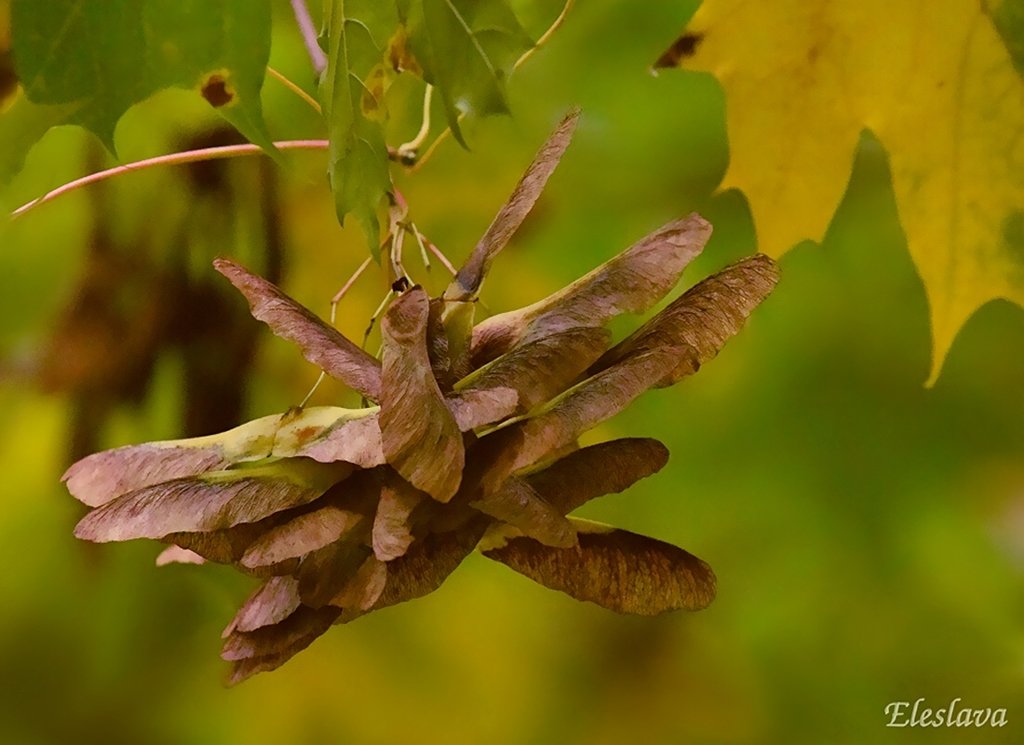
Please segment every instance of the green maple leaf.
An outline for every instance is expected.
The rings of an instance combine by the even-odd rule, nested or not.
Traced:
[[[379,231],[376,210],[382,199],[392,188],[383,126],[386,116],[382,91],[371,91],[365,83],[375,70],[382,70],[386,36],[397,25],[393,7],[386,3],[333,0],[325,20],[329,63],[321,82],[320,94],[329,131],[329,173],[339,222],[350,212],[362,224],[373,257],[379,261]]]
[[[267,0],[11,0],[12,43],[17,73],[28,101],[35,106],[68,107],[67,119],[55,122],[50,119],[29,130],[36,140],[54,123],[76,123],[95,133],[112,152],[114,148],[114,133],[118,120],[132,105],[167,87],[191,88],[202,94],[223,116],[251,141],[271,151],[273,147],[263,119],[259,95],[270,50],[271,13]]]
[[[503,114],[509,111],[505,87],[505,82],[519,56],[534,45],[505,0],[423,0],[423,3],[404,3],[400,5],[400,14],[409,30],[409,44],[423,71],[424,79],[435,86],[443,102],[448,122],[456,139],[466,146],[457,120],[461,112],[471,112],[478,115]]]

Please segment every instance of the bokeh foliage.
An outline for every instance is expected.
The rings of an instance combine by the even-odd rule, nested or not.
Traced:
[[[843,201],[820,246],[803,243],[782,258],[782,283],[740,336],[694,380],[648,397],[601,429],[601,439],[641,432],[665,440],[673,455],[662,474],[588,508],[587,515],[688,546],[716,566],[720,597],[706,612],[649,619],[625,618],[563,598],[476,558],[433,597],[337,629],[284,669],[225,692],[216,636],[250,586],[223,570],[152,566],[157,548],[140,545],[89,548],[70,536],[79,509],[56,482],[70,459],[77,393],[43,390],[32,373],[89,264],[99,222],[119,255],[137,253],[193,283],[211,281],[210,258],[223,253],[266,269],[273,230],[260,217],[275,214],[287,290],[319,311],[366,254],[358,232],[338,229],[321,154],[286,155],[272,209],[251,189],[269,182],[256,161],[240,161],[215,172],[214,192],[181,169],[136,174],[44,207],[0,233],[0,343],[6,432],[0,454],[7,481],[0,531],[4,571],[0,584],[0,730],[6,743],[320,742],[561,743],[963,742],[963,732],[885,730],[882,709],[887,702],[925,697],[940,706],[961,695],[969,706],[1008,706],[1010,725],[981,741],[1015,742],[1024,716],[1024,591],[1024,396],[1024,317],[1016,306],[992,302],[967,322],[934,389],[920,387],[929,367],[928,305],[899,224],[885,151],[863,136]],[[483,294],[489,309],[502,310],[542,297],[665,221],[697,208],[716,226],[712,243],[688,274],[689,283],[756,248],[750,211],[737,191],[713,196],[728,157],[723,94],[712,78],[690,72],[648,76],[647,66],[683,27],[695,4],[580,4],[556,38],[509,81],[511,119],[491,118],[464,128],[471,153],[450,140],[420,172],[396,176],[420,228],[452,256],[464,257],[554,122],[574,103],[584,112],[577,140],[524,231],[500,258],[500,277]],[[186,349],[159,352],[143,391],[112,403],[94,445],[109,446],[183,434],[187,417],[189,392],[206,388],[215,370],[198,371],[186,385]],[[210,341],[206,360],[244,359],[245,418],[283,409],[301,399],[317,375],[288,345],[263,333],[254,352],[230,352]],[[129,110],[114,133],[118,152],[126,160],[168,151],[217,121],[207,105],[185,92],[171,90]],[[56,129],[28,154],[26,168],[0,196],[13,207],[107,159],[81,130]],[[317,135],[318,118],[285,90],[266,83],[263,109],[274,138]],[[311,89],[314,77],[283,3],[277,3],[271,63]],[[357,339],[386,287],[375,275],[360,282],[339,309],[340,329]],[[525,5],[519,17],[533,37],[550,21],[550,9]],[[415,132],[419,106],[394,112],[397,141]],[[435,293],[447,283],[441,266],[426,274],[412,256],[407,263]],[[191,305],[174,295],[160,302],[174,317],[188,314]],[[354,405],[348,393],[328,386],[317,399]]]

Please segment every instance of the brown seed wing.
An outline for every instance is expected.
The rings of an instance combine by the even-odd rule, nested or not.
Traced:
[[[711,226],[697,214],[668,224],[637,242],[623,252],[575,282],[545,299],[520,309],[495,315],[474,327],[472,350],[473,363],[478,366],[502,354],[524,338],[536,338],[574,327],[601,326],[613,317],[625,313],[641,313],[650,308],[676,284],[684,269],[701,251],[711,232]]]
[[[564,548],[576,545],[576,534],[572,525],[561,512],[540,496],[526,480],[510,476],[498,490],[485,494],[470,503],[475,509],[500,521],[515,527],[545,545]]]
[[[254,317],[268,325],[275,334],[296,344],[306,359],[371,400],[378,400],[381,380],[380,363],[374,358],[272,284],[231,260],[221,258],[214,260],[214,267],[230,281],[247,299]]]
[[[685,344],[695,349],[697,365],[683,364],[659,385],[671,385],[717,355],[727,340],[740,331],[749,315],[770,293],[778,281],[777,265],[768,256],[758,255],[743,260],[698,283],[631,335],[607,352],[591,369],[592,373],[601,371],[627,357],[669,345]]]
[[[668,461],[668,450],[662,443],[650,438],[624,438],[583,448],[567,455],[544,469],[528,475],[525,480],[541,497],[562,514],[568,514],[590,500],[603,495],[622,492],[636,482],[659,471]]]
[[[470,389],[460,392],[454,392],[446,396],[445,400],[459,429],[464,432],[503,420],[515,414],[519,407],[519,395],[515,389],[502,387],[483,389]]]
[[[521,344],[477,370],[456,384],[455,390],[463,395],[471,392],[507,388],[515,391],[518,399],[518,413],[525,413],[566,389],[595,361],[607,347],[611,335],[604,329],[591,327],[567,329]]]
[[[574,442],[582,433],[625,409],[631,402],[662,379],[678,366],[679,360],[692,352],[689,348],[672,347],[659,349],[628,358],[575,386],[554,400],[538,414],[515,425],[522,437],[513,458],[506,455],[502,469],[507,474],[533,465],[551,456],[553,452]],[[492,484],[501,479],[501,473],[496,472],[486,477]]]
[[[578,600],[589,601],[616,612],[643,615],[655,615],[672,610],[699,610],[709,605],[715,595],[715,576],[706,563],[682,549],[667,543],[626,531],[574,520],[580,544],[575,548],[552,548],[526,537],[511,538],[504,545],[484,550],[484,555],[505,564],[516,571],[545,586],[565,593]]]
[[[162,538],[170,534],[223,530],[242,523],[253,523],[285,510],[309,503],[325,492],[332,484],[345,478],[352,470],[350,463],[320,464],[302,459],[292,459],[268,467],[212,472],[198,477],[175,480],[140,489],[119,497],[86,515],[75,528],[76,537],[96,542],[119,541],[140,538]]]
[[[239,610],[234,618],[222,634],[222,638],[226,638],[236,631],[247,632],[282,622],[298,609],[301,604],[298,589],[298,581],[292,576],[277,576],[266,580],[246,601]]]
[[[302,605],[283,620],[271,625],[263,626],[248,632],[236,630],[230,633],[222,648],[221,658],[234,662],[228,682],[233,685],[259,672],[275,669],[311,644],[314,640],[327,631],[340,614],[340,609],[328,606],[316,609]]]
[[[443,533],[432,533],[415,542],[406,554],[387,564],[387,578],[383,592],[371,610],[375,610],[424,596],[438,589],[448,577],[475,548],[491,520],[480,515],[476,520],[457,530]]]
[[[412,514],[425,500],[429,502],[429,496],[413,487],[392,472],[391,476],[387,478],[381,490],[372,530],[372,544],[375,556],[381,561],[387,562],[402,556],[413,542],[412,521]]]
[[[507,244],[532,209],[569,145],[579,117],[579,110],[572,110],[562,121],[542,147],[516,186],[512,194],[500,210],[466,262],[461,268],[444,294],[446,300],[468,300],[476,296],[494,258]]]
[[[397,298],[388,310],[382,323],[383,355],[380,424],[384,454],[387,460],[406,481],[441,502],[448,502],[458,489],[465,458],[461,432],[447,405],[433,376],[426,344],[426,329],[428,318],[428,299],[422,288],[414,287]]]
[[[266,566],[272,566],[281,562],[301,557],[324,547],[353,533],[364,529],[369,519],[363,514],[332,503],[311,512],[299,515],[291,520],[268,531],[250,545],[239,560],[243,566],[253,569]]]
[[[224,467],[229,465],[220,446],[196,447],[171,447],[156,443],[123,447],[92,454],[78,461],[67,470],[63,477],[71,494],[80,501],[92,507],[98,507],[131,491],[163,482],[194,475]]]

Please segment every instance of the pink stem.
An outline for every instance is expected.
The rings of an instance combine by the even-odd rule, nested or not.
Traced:
[[[38,206],[77,189],[121,174],[138,171],[165,165],[174,165],[257,154],[264,151],[258,146],[251,143],[198,149],[158,156],[117,166],[85,176],[65,184],[19,207],[11,213],[10,218],[15,219]],[[278,150],[326,150],[329,144],[328,140],[294,140],[274,142]]]
[[[318,42],[318,35],[304,0],[290,0],[296,20],[316,72],[320,73],[326,68],[328,61]]]

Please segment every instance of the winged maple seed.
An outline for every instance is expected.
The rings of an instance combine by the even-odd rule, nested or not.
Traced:
[[[264,417],[219,435],[120,448],[88,456],[64,474],[70,493],[94,509],[78,524],[75,535],[96,542],[152,537],[170,545],[160,561],[220,561],[264,580],[226,629],[223,657],[233,663],[232,683],[279,666],[335,624],[433,592],[474,549],[551,588],[616,611],[645,615],[707,606],[715,594],[715,577],[707,564],[680,548],[630,532],[577,520],[566,515],[593,498],[622,491],[665,466],[668,450],[656,440],[627,438],[581,448],[577,440],[585,431],[627,407],[639,394],[690,375],[718,352],[778,281],[775,264],[764,255],[748,258],[699,283],[614,347],[604,325],[617,314],[646,312],[676,285],[686,265],[700,252],[712,229],[695,213],[658,229],[589,274],[543,301],[474,323],[477,296],[493,259],[521,224],[568,145],[577,115],[572,112],[554,133],[442,297],[430,299],[419,285],[402,292],[383,317],[381,360],[371,357],[277,288],[226,258],[214,264],[249,301],[254,316],[299,347],[305,357],[376,404],[361,410],[317,406]]]

